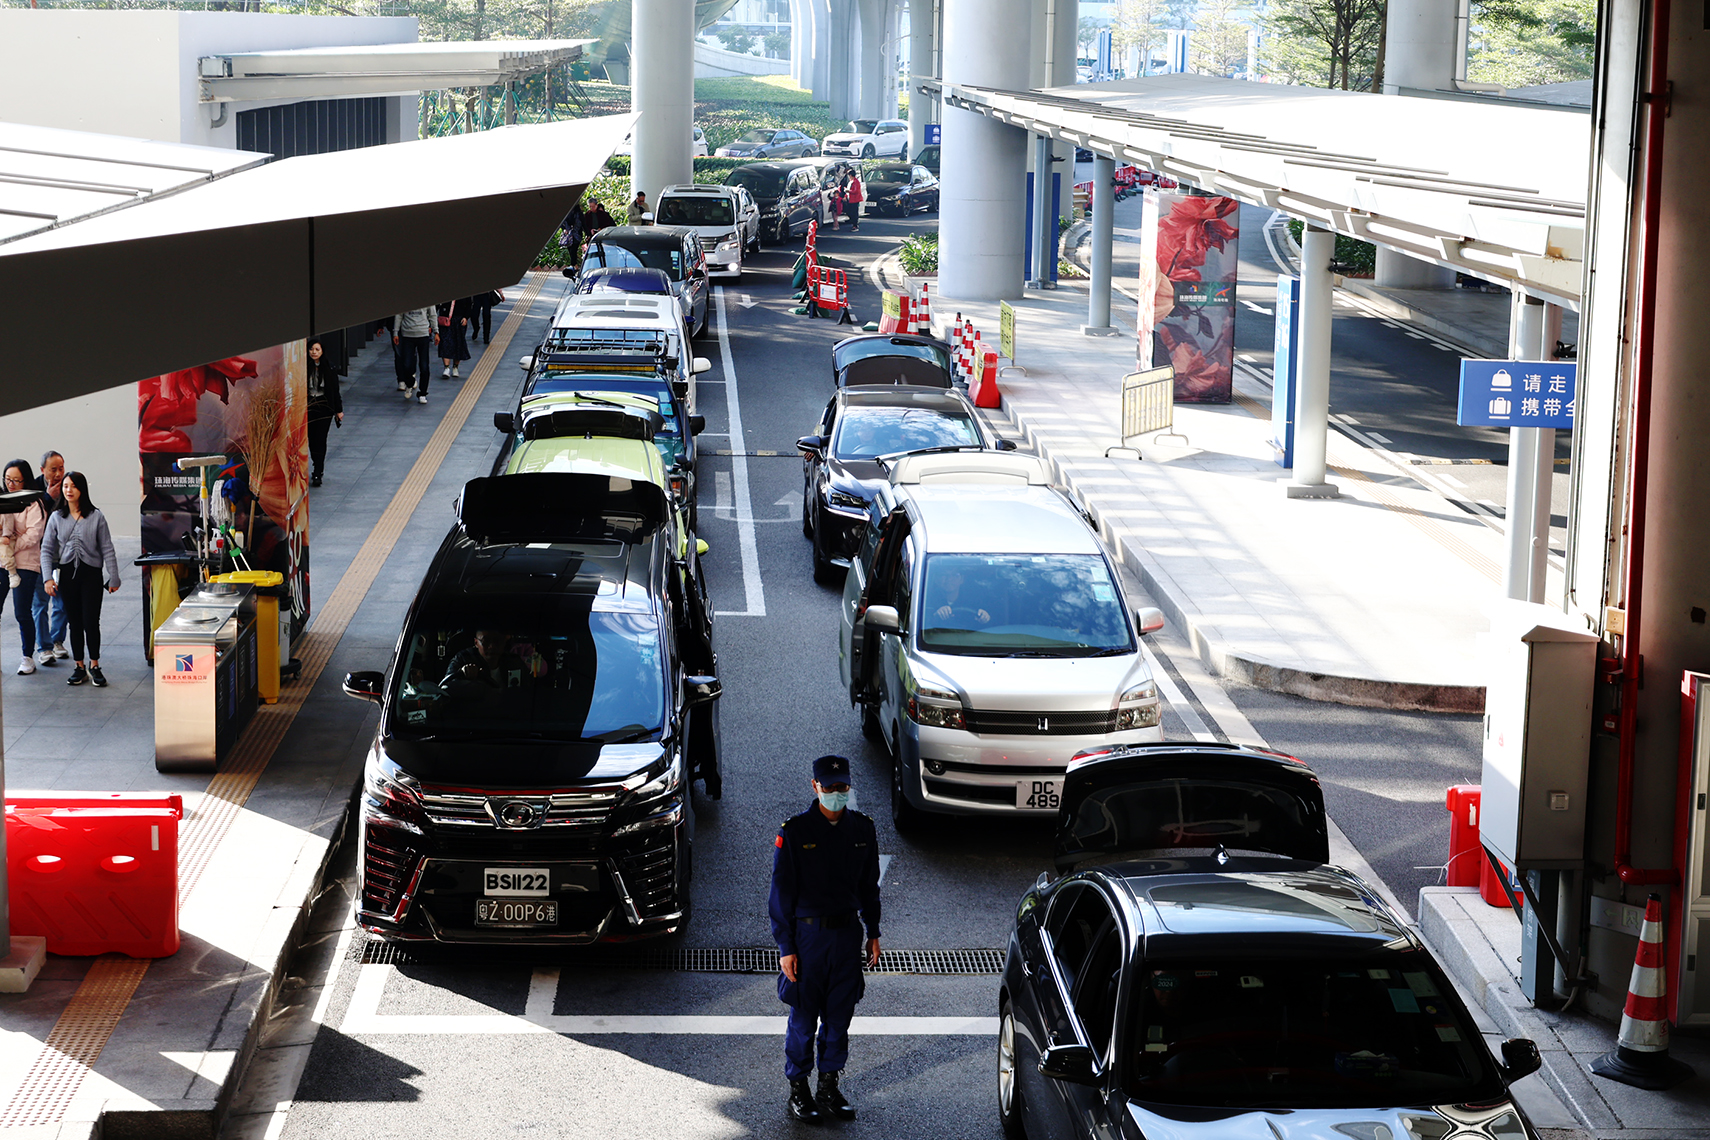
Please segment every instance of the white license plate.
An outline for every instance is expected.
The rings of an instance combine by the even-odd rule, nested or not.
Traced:
[[[1021,809],[1046,810],[1055,811],[1059,809],[1061,784],[1059,779],[1016,780],[1016,808]]]
[[[550,877],[546,868],[533,868],[501,867],[484,869],[481,894],[486,896],[505,897],[547,897],[550,893]]]
[[[555,926],[558,922],[558,900],[537,901],[502,898],[481,898],[477,900],[476,917],[476,926],[518,927]]]

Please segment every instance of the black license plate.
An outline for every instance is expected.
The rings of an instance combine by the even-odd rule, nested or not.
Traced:
[[[556,926],[559,921],[559,905],[557,900],[536,900],[505,898],[477,898],[475,925],[498,927],[533,927]]]

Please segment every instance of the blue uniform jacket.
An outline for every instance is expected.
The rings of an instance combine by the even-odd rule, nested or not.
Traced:
[[[868,939],[880,938],[879,856],[875,825],[869,816],[847,809],[835,825],[819,809],[817,801],[804,812],[783,822],[776,837],[769,909],[772,932],[783,956],[796,954],[795,918],[860,913]]]

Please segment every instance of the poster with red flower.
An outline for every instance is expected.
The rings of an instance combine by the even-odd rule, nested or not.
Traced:
[[[1186,403],[1228,403],[1232,400],[1239,205],[1235,199],[1148,189],[1145,198],[1139,290],[1137,369],[1142,370],[1169,364],[1175,367],[1175,401]]]
[[[301,632],[310,611],[306,341],[296,341],[138,382],[139,450],[142,469],[142,550],[145,555],[184,552],[201,517],[199,472],[177,472],[173,463],[186,456],[225,455],[226,464],[210,470],[214,477],[211,515],[226,527],[251,570],[275,570],[284,574],[295,636]]]

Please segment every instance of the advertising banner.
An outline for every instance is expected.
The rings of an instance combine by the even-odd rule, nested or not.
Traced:
[[[138,384],[139,448],[142,472],[141,526],[143,555],[177,554],[190,550],[202,517],[200,471],[175,471],[174,462],[186,456],[225,455],[225,464],[208,470],[213,482],[209,513],[233,552],[240,552],[249,569],[280,571],[288,588],[293,638],[301,633],[310,612],[306,342],[298,341],[143,380]]]
[[[1228,403],[1232,402],[1239,204],[1235,199],[1153,190],[1146,191],[1139,283],[1137,370],[1169,364],[1175,368],[1175,400],[1186,403]]]

